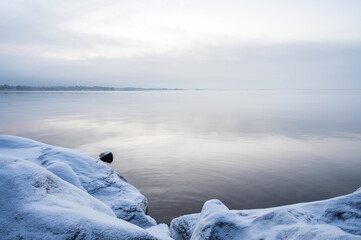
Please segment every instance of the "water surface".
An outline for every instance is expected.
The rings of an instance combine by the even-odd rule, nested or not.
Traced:
[[[323,199],[352,192],[361,186],[361,91],[165,91],[141,92],[22,92],[0,93],[0,133],[27,137],[47,143],[76,149],[96,157],[103,151],[113,151],[116,160],[110,165],[138,189],[149,199],[149,214],[161,222],[167,222],[174,217],[200,211],[204,201],[215,198],[219,199],[232,209],[260,208]]]

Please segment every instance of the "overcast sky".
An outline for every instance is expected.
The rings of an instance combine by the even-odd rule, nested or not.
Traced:
[[[122,87],[132,86],[137,87],[221,88],[234,89],[275,88],[288,89],[303,88],[361,88],[361,0],[217,0],[74,0],[0,0],[0,84],[45,85],[96,85]]]

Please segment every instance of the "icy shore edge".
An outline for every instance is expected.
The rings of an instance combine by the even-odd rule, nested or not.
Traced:
[[[138,190],[123,180],[119,174],[102,162],[78,151],[52,146],[28,139],[9,135],[0,135],[0,239],[175,239],[179,240],[194,239],[351,239],[361,239],[361,189],[351,194],[327,200],[256,210],[230,210],[218,200],[210,200],[205,203],[201,213],[182,216],[174,219],[169,227],[164,224],[157,224],[155,220],[146,214],[148,201]]]

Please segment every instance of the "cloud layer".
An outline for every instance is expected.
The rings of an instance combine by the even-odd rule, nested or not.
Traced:
[[[118,86],[208,88],[360,88],[361,42],[361,17],[358,10],[361,9],[361,3],[355,0],[337,1],[291,1],[279,0],[270,2],[262,0],[250,1],[179,1],[163,0],[141,1],[63,1],[59,2],[40,0],[35,1],[15,0],[13,1],[0,1],[0,83],[36,85],[77,84]]]

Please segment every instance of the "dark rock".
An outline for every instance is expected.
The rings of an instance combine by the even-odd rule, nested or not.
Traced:
[[[112,152],[104,152],[99,155],[100,160],[105,161],[103,162],[111,163],[113,160],[113,156]]]

